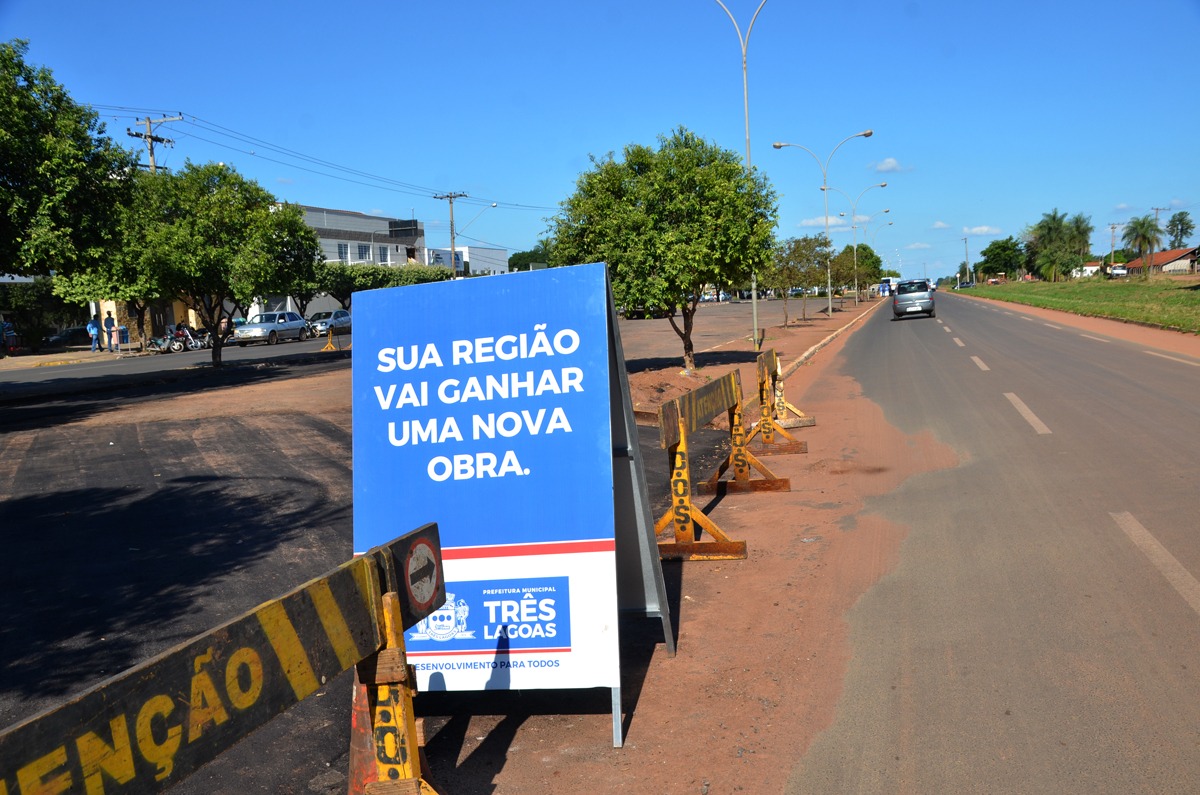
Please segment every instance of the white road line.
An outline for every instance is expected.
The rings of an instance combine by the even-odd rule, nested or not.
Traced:
[[[1084,338],[1099,342],[1108,343],[1109,340],[1089,335],[1085,334],[1079,335]]]
[[[1032,426],[1039,435],[1050,434],[1053,432],[1023,403],[1019,397],[1012,393],[1004,393],[1004,395],[1014,407],[1028,423]]]
[[[1192,366],[1200,367],[1200,363],[1182,359],[1153,351],[1145,350],[1144,353],[1155,356],[1175,362]]]
[[[965,347],[965,345],[962,341],[962,340],[956,337],[952,340],[960,347]]]
[[[979,357],[975,356],[970,356],[971,360],[983,371],[989,371],[990,369]]]
[[[1060,330],[1063,328],[1049,323],[1044,323],[1045,326],[1051,328],[1051,329]]]
[[[1160,572],[1194,611],[1200,615],[1200,582],[1142,525],[1128,512],[1109,514],[1130,539]]]
[[[1021,316],[1021,319],[1031,322],[1035,322],[1033,318],[1026,316]]]
[[[949,327],[945,327],[944,325],[944,330],[948,333],[952,333],[952,331]]]

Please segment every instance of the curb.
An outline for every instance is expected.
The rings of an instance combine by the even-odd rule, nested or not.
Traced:
[[[867,317],[886,302],[878,300],[873,306],[861,313],[844,326],[836,330],[819,342],[811,347],[792,362],[786,366],[781,374],[781,378],[785,379],[822,349],[857,323]]]

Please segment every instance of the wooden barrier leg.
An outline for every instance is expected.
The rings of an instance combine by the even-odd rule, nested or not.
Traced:
[[[742,417],[741,401],[739,397],[729,412],[729,417],[731,436],[731,454],[708,480],[698,485],[697,491],[702,494],[739,493],[770,491],[790,491],[790,479],[779,478],[746,448],[746,434]],[[722,482],[721,477],[731,466],[734,468],[734,480]],[[751,481],[750,474],[751,468],[758,471],[765,479]]]
[[[745,542],[732,540],[722,532],[716,524],[693,504],[691,497],[692,488],[688,456],[686,427],[681,416],[680,421],[680,440],[670,448],[671,476],[671,506],[655,524],[656,534],[673,525],[674,529],[674,541],[659,543],[660,556],[665,559],[697,560],[745,559],[747,555]],[[716,540],[708,542],[698,540],[697,526]]]
[[[352,775],[350,792],[354,795],[359,792],[369,795],[437,795],[436,791],[423,777],[418,729],[412,699],[415,689],[415,674],[406,662],[399,598],[393,591],[383,594],[383,610],[385,645],[381,651],[358,665],[359,680],[365,687],[367,698],[366,716],[361,716],[356,709],[355,718],[367,717],[373,746],[374,778],[359,789]]]

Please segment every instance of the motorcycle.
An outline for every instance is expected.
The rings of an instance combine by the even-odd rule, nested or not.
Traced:
[[[173,340],[169,335],[164,335],[157,337],[152,337],[146,341],[146,351],[150,353],[168,353],[172,352],[171,344]]]
[[[181,352],[185,350],[193,351],[200,350],[202,346],[198,339],[194,336],[189,328],[185,326],[177,328],[174,335],[169,344],[171,352]]]

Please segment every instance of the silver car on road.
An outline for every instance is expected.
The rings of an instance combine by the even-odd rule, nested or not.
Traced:
[[[251,318],[249,323],[238,326],[234,333],[234,339],[239,346],[244,347],[249,343],[264,342],[270,346],[282,339],[295,339],[302,341],[308,339],[308,324],[298,313],[283,311],[257,314]]]
[[[895,287],[895,293],[892,300],[893,320],[903,317],[916,314],[924,314],[931,318],[935,316],[935,306],[932,289],[927,279],[901,281]]]

